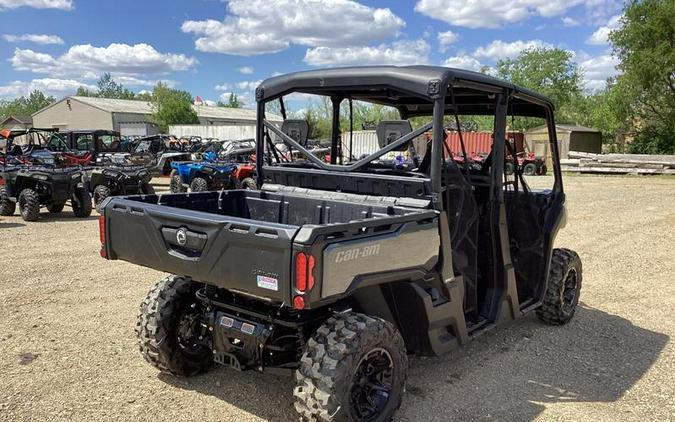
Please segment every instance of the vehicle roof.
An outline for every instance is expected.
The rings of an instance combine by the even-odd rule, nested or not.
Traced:
[[[440,90],[452,86],[461,114],[492,114],[494,110],[494,94],[505,89],[514,96],[511,106],[517,114],[528,115],[542,115],[541,106],[553,108],[551,100],[544,96],[535,92],[485,74],[466,70],[436,66],[362,66],[304,71],[281,75],[264,80],[256,91],[256,101],[270,101],[291,92],[345,97],[377,103],[398,108],[404,114],[409,116],[432,114],[432,100],[437,94],[430,92],[430,83],[440,82]],[[450,102],[447,94],[446,103]]]

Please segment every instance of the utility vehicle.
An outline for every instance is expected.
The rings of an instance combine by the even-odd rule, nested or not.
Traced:
[[[578,303],[582,279],[581,259],[569,249],[553,249],[555,236],[565,221],[565,205],[551,101],[543,96],[480,73],[430,66],[379,66],[306,71],[266,79],[257,89],[257,189],[183,194],[118,197],[105,200],[100,221],[101,255],[108,259],[119,259],[174,274],[155,285],[140,305],[136,328],[141,355],[159,370],[184,377],[204,372],[216,363],[239,370],[296,371],[295,409],[306,420],[390,421],[403,397],[409,354],[436,356],[450,351],[485,332],[534,311],[543,322],[556,326],[570,321]],[[508,115],[543,119],[549,127],[554,179],[551,190],[530,190],[520,170],[510,177],[504,171],[506,128]],[[332,105],[331,161],[327,163],[303,147],[306,135],[294,136],[265,119],[266,104],[278,101],[285,119],[284,97],[294,94],[325,96]],[[495,123],[492,150],[479,169],[444,158],[444,118],[459,120],[461,115],[490,115]],[[358,160],[342,145],[340,117],[347,106],[353,123],[353,101],[382,105],[399,112],[401,120],[378,122],[378,150]],[[393,151],[405,151],[413,143],[427,148],[413,168],[395,165],[383,158]],[[275,148],[274,136],[305,157],[297,161],[286,161]],[[430,130],[432,134],[428,143],[419,137]],[[417,128],[413,130],[409,119],[415,117]]]
[[[49,166],[2,166],[0,170],[0,215],[6,216],[13,215],[18,203],[21,216],[25,221],[36,221],[39,217],[40,208],[44,206],[51,213],[60,213],[69,200],[74,214],[77,218],[84,218],[89,216],[92,210],[91,197],[86,187],[86,183],[83,178],[83,173],[79,168],[71,167],[60,168]]]
[[[111,196],[135,194],[155,194],[154,187],[150,184],[151,176],[147,168],[142,166],[126,165],[107,161],[103,161],[102,163],[96,166],[90,167],[84,169],[86,176],[88,187],[93,198],[94,204],[98,211],[101,204],[107,197]]]
[[[156,176],[163,175],[168,175],[171,171],[171,161],[187,161],[191,159],[191,155],[189,151],[184,150],[177,144],[170,144],[168,135],[154,135],[148,137],[139,139],[136,143],[131,152],[131,161],[136,165],[140,165],[147,166],[152,175]]]

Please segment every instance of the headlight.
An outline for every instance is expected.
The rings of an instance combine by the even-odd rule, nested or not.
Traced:
[[[48,180],[48,176],[44,175],[36,175],[35,177],[39,180],[45,181]]]
[[[71,174],[71,179],[78,179],[82,177],[80,176],[82,176],[80,172],[76,172],[76,173]]]
[[[148,172],[144,170],[145,171],[141,171],[138,173],[138,177],[141,178],[146,178],[148,176]]]

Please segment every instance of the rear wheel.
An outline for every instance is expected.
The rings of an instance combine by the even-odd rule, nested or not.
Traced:
[[[185,192],[185,188],[183,187],[181,179],[179,174],[178,173],[175,169],[171,171],[170,178],[170,192],[173,193],[181,193]]]
[[[537,167],[536,164],[532,163],[529,163],[525,165],[523,171],[524,174],[530,176],[535,175],[537,171]]]
[[[257,185],[256,181],[252,178],[248,177],[249,178],[244,178],[241,182],[241,187],[242,189],[251,190],[257,190]]]
[[[28,221],[35,221],[39,218],[39,214],[40,206],[38,193],[31,189],[24,189],[20,192],[18,200],[20,212],[23,220]]]
[[[203,178],[199,177],[195,177],[192,181],[190,185],[190,190],[193,192],[204,192],[209,190],[208,182]]]
[[[52,203],[48,205],[47,206],[48,211],[51,213],[61,213],[65,205],[65,202],[59,202],[57,203]]]
[[[582,281],[582,264],[580,259],[576,252],[566,249],[554,249],[550,268],[548,284],[543,303],[537,310],[537,315],[539,319],[548,324],[555,325],[561,325],[567,323],[574,315],[579,300]]]
[[[14,214],[16,208],[16,204],[10,200],[9,196],[4,186],[0,186],[0,216],[10,216]]]
[[[213,355],[208,343],[208,333],[203,331],[201,305],[195,296],[198,284],[182,277],[170,276],[158,283],[147,295],[140,305],[135,332],[137,336],[140,352],[147,361],[161,371],[180,376],[192,376],[206,371],[212,366]]]
[[[73,194],[73,197],[71,201],[72,205],[72,209],[75,216],[79,218],[85,218],[90,216],[92,211],[92,199],[91,195],[87,189],[81,188],[76,188]]]
[[[407,355],[402,337],[392,324],[381,319],[354,312],[333,315],[319,328],[308,342],[300,363],[300,367],[296,373],[297,385],[294,391],[296,409],[304,420],[339,421],[389,421],[402,402],[407,371]]]
[[[111,189],[104,185],[99,185],[94,188],[93,194],[93,198],[94,204],[98,212],[100,212],[100,206],[105,199],[111,194]]]

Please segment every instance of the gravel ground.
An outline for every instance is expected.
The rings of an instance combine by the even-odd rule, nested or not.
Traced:
[[[670,339],[675,333],[675,178],[570,176],[565,179],[568,196],[569,225],[559,234],[557,245],[578,250],[584,264],[584,283],[580,307],[574,320],[564,327],[544,327],[532,315],[482,337],[456,352],[440,358],[412,358],[407,393],[397,421],[500,420],[573,420],[614,421],[675,420],[675,349]],[[292,379],[251,372],[241,373],[221,368],[193,379],[179,379],[161,374],[144,362],[137,351],[133,329],[137,307],[147,291],[164,274],[122,262],[101,260],[98,255],[98,229],[95,215],[85,221],[72,218],[68,210],[61,215],[42,214],[40,222],[24,223],[18,216],[0,219],[0,420],[22,421],[35,420],[203,420],[210,421],[297,420],[292,408]]]

